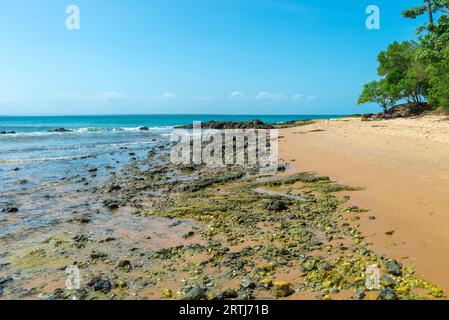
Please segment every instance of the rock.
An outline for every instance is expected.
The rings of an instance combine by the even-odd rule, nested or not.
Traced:
[[[385,232],[385,235],[391,236],[396,232],[394,230],[390,230],[390,231]]]
[[[312,258],[308,258],[307,260],[303,262],[300,268],[301,271],[304,272],[308,272],[313,271],[316,265],[315,260]]]
[[[149,131],[149,128],[145,126],[142,126],[138,128],[138,130],[143,131]]]
[[[101,292],[106,294],[110,292],[112,289],[112,285],[110,281],[107,277],[99,276],[95,276],[88,284],[88,286],[92,287],[94,291],[101,291]]]
[[[370,215],[369,220],[376,220],[376,217],[375,216],[371,216]]]
[[[211,121],[202,123],[202,128],[205,129],[220,129],[218,130],[225,129],[274,129],[276,125],[267,124],[257,119],[245,122],[222,121],[224,122]],[[194,125],[186,125],[182,126],[178,126],[174,129],[192,129]]]
[[[121,186],[117,185],[113,185],[109,188],[108,192],[118,191],[122,189]]]
[[[2,212],[11,213],[15,213],[19,212],[19,209],[15,207],[9,207],[2,209]]]
[[[227,255],[230,260],[234,260],[238,258],[240,256],[236,253],[231,252],[227,254]]]
[[[2,276],[4,277],[0,277],[0,286],[3,286],[13,281],[13,277],[11,276]]]
[[[98,169],[96,168],[92,168],[87,171],[90,173],[94,173],[98,171]]]
[[[330,263],[326,261],[321,267],[321,269],[325,271],[329,271],[333,269],[332,263],[331,265]]]
[[[130,261],[128,260],[122,260],[122,262],[121,260],[117,266],[118,268],[123,269],[127,272],[131,271],[132,270],[132,266]]]
[[[169,289],[164,289],[163,288],[162,293],[164,299],[169,299],[173,298],[173,295],[171,290]]]
[[[273,285],[273,283],[271,279],[262,279],[260,282],[260,286],[266,289],[268,289],[272,287]]]
[[[363,300],[365,297],[366,296],[365,291],[364,289],[357,289],[355,293],[354,298],[358,300]]]
[[[385,267],[388,273],[389,273],[396,276],[401,276],[402,274],[402,264],[394,260],[390,260],[386,262],[385,263]]]
[[[0,135],[15,134],[17,133],[14,131],[8,131],[10,132],[4,131],[0,131]]]
[[[271,200],[263,205],[263,207],[267,210],[277,212],[283,211],[288,209],[288,208],[285,202],[281,200]]]
[[[101,260],[107,258],[108,255],[104,253],[98,252],[93,251],[90,256],[92,260]]]
[[[48,132],[55,133],[62,133],[73,132],[73,130],[71,130],[63,128],[56,128],[58,129],[53,129],[48,131]]]
[[[197,285],[191,289],[184,295],[183,300],[200,300],[205,299],[207,298],[205,292],[203,288]]]
[[[18,167],[14,168],[13,167],[12,171],[18,171],[21,169]]]
[[[182,224],[182,221],[178,220],[169,225],[170,229],[171,228],[178,226]]]
[[[274,282],[273,284],[275,291],[276,298],[277,297],[285,297],[290,296],[294,292],[291,287],[291,284],[287,282]]]
[[[188,239],[194,236],[195,234],[195,232],[194,231],[190,231],[188,232],[182,236],[184,239]]]
[[[384,300],[389,301],[398,300],[398,298],[396,292],[391,288],[389,287],[387,288],[379,294],[378,300]]]
[[[380,282],[381,285],[386,288],[387,287],[393,287],[395,284],[394,280],[391,276],[385,275],[381,277]]]
[[[241,282],[240,285],[242,288],[246,289],[250,289],[255,288],[255,283],[248,277],[244,277]]]
[[[231,289],[227,289],[217,295],[217,300],[234,299],[238,297],[238,295],[237,291]]]

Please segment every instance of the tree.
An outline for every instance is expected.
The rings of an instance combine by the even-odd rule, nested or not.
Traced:
[[[378,81],[372,81],[364,85],[363,91],[359,97],[358,102],[359,105],[369,103],[375,103],[379,104],[382,108],[385,114],[388,113],[389,109],[395,105],[396,99],[392,98],[388,90],[387,85],[385,80]]]
[[[449,46],[448,44],[442,52],[443,58],[439,62],[435,63],[430,66],[430,82],[429,97],[429,101],[435,108],[449,110]]]
[[[402,13],[403,16],[407,18],[414,19],[427,13],[428,15],[428,26],[419,27],[418,32],[420,32],[426,29],[432,29],[435,23],[434,17],[436,14],[440,14],[445,15],[449,14],[449,0],[423,0],[423,4],[404,11]]]
[[[421,103],[426,99],[428,88],[428,80],[426,68],[421,62],[416,59],[417,54],[417,50],[419,46],[416,42],[408,42],[406,41],[401,43],[395,42],[389,46],[387,50],[380,53],[378,57],[379,66],[378,71],[379,76],[384,77],[386,89],[394,99],[399,100],[405,99],[409,102]]]

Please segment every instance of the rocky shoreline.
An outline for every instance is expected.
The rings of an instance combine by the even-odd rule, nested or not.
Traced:
[[[327,177],[319,177],[306,173],[260,178],[254,168],[232,166],[214,169],[204,166],[175,166],[169,162],[170,143],[166,143],[150,151],[147,158],[138,158],[130,153],[130,162],[119,172],[111,171],[107,180],[99,184],[90,184],[99,168],[92,168],[77,183],[85,188],[78,201],[86,203],[87,209],[74,212],[71,218],[41,230],[0,239],[0,299],[23,298],[48,299],[301,299],[308,297],[325,300],[334,299],[439,299],[445,296],[440,289],[414,275],[413,267],[374,252],[358,229],[360,217],[369,214],[364,209],[348,205],[351,195],[357,188],[336,184]],[[366,289],[366,267],[376,265],[381,269],[380,287],[371,291]],[[72,265],[80,270],[81,287],[73,289],[66,288],[67,271]]]

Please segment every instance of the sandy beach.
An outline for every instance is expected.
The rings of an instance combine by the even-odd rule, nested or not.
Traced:
[[[370,211],[360,219],[360,229],[367,237],[377,251],[416,266],[417,274],[440,286],[444,291],[449,292],[449,252],[447,248],[449,241],[449,121],[443,116],[428,116],[411,119],[400,119],[384,121],[363,121],[356,119],[322,120],[310,126],[284,129],[281,131],[280,150],[281,159],[292,164],[293,169],[297,171],[308,171],[321,175],[329,176],[337,182],[353,186],[363,187],[362,191],[352,193],[351,202]]]

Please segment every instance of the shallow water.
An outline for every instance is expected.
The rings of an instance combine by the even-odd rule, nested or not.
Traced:
[[[119,116],[102,116],[0,117],[0,131],[15,132],[14,134],[0,134],[0,233],[0,237],[32,228],[37,228],[56,222],[77,211],[82,204],[94,201],[88,198],[89,189],[99,185],[113,172],[118,172],[125,164],[147,158],[148,152],[159,145],[167,143],[173,126],[190,124],[194,121],[246,121],[257,118],[268,123],[289,121],[299,119],[328,118],[332,116],[262,116],[242,115],[238,116],[202,115],[178,115],[174,116],[154,115],[124,115]],[[12,214],[1,211],[9,207],[17,207],[20,212]],[[48,132],[59,127],[73,131],[62,133]],[[139,130],[143,126],[147,127],[148,131]],[[94,167],[97,171],[89,172]]]

